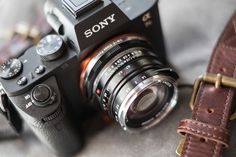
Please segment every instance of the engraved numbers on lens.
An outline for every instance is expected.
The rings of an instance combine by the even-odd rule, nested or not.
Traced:
[[[142,54],[143,56],[143,52],[139,50],[138,51],[136,50],[130,53],[126,54],[117,60],[106,70],[105,75],[107,76],[119,69],[121,67],[128,62],[137,58],[141,56]]]
[[[107,111],[108,109],[108,102],[110,98],[110,94],[109,90],[106,90],[104,93],[102,100],[102,104],[104,111]]]

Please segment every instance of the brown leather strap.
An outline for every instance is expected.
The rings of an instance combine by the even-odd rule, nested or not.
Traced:
[[[200,137],[204,139],[206,138],[209,140],[214,141],[218,143],[220,143],[226,147],[228,147],[229,139],[229,131],[226,129],[219,126],[214,126],[210,124],[205,123],[198,121],[190,119],[180,120],[180,124],[177,131],[183,135],[190,134],[195,136]]]
[[[181,157],[220,157],[222,152],[222,148],[228,147],[229,135],[228,129],[229,127],[229,122],[233,100],[235,89],[233,88],[223,86],[216,88],[214,84],[211,84],[206,82],[202,82],[199,89],[195,100],[194,107],[191,120],[184,120],[180,122],[180,125],[177,131],[185,135],[185,141],[181,153]],[[221,36],[213,52],[207,71],[207,73],[218,74],[229,77],[236,78],[236,12],[228,24],[225,30]]]

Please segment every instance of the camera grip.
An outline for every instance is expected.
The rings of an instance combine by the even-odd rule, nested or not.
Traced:
[[[70,112],[66,112],[69,107],[66,100],[61,94],[60,90],[55,77],[51,77],[46,80],[40,84],[34,86],[33,89],[28,90],[28,91],[18,95],[9,97],[10,100],[23,119],[24,119],[39,139],[50,149],[56,154],[61,157],[68,157],[73,155],[80,150],[81,146],[81,142],[79,134],[75,126],[70,118]]]
[[[80,150],[81,146],[81,141],[78,132],[71,126],[73,126],[70,122],[68,118],[68,116],[61,108],[58,110],[53,114],[47,118],[50,121],[42,123],[41,121],[30,121],[29,123],[29,118],[27,121],[30,127],[36,135],[41,141],[44,144],[56,154],[61,157],[67,157],[72,156]],[[54,118],[56,119],[51,120],[49,119]],[[22,117],[25,119],[26,121],[26,117]]]

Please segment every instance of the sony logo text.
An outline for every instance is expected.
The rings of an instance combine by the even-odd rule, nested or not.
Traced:
[[[116,21],[115,18],[115,14],[114,14],[110,15],[110,16],[106,18],[102,21],[95,25],[90,29],[86,30],[84,33],[85,37],[88,38],[92,36],[93,34],[97,33],[101,30],[105,28],[111,24],[112,23]]]

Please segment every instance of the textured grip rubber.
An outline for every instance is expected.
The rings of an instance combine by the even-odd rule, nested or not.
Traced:
[[[9,97],[9,98],[21,116],[26,122],[30,127],[39,139],[56,154],[61,157],[69,157],[74,155],[80,150],[81,146],[81,142],[80,137],[75,125],[72,124],[72,120],[70,118],[70,112],[67,112],[70,106],[68,102],[64,98],[61,93],[56,81],[56,77],[51,77],[41,83],[41,86],[47,86],[56,94],[48,96],[54,101],[46,102],[44,106],[39,106],[35,104],[37,100],[34,100],[33,89],[29,90],[22,94],[15,96]],[[38,96],[44,92],[40,91]]]
[[[79,134],[70,122],[67,115],[66,114],[64,109],[60,107],[59,110],[55,111],[55,112],[57,116],[52,120],[46,122],[38,121],[32,119],[25,114],[21,114],[25,120],[26,120],[30,127],[36,135],[41,141],[44,144],[50,149],[58,156],[63,157],[69,157],[74,155],[80,150],[81,146],[81,141],[79,135]],[[54,112],[53,114],[48,117],[54,117]]]

